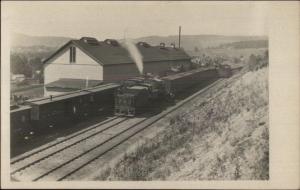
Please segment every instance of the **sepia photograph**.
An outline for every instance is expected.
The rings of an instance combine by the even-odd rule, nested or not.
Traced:
[[[270,2],[230,1],[226,2],[186,1],[124,1],[3,1],[1,5],[1,52],[3,56],[1,60],[1,135],[1,156],[2,174],[12,185],[31,184],[41,184],[49,182],[111,182],[188,182],[222,181],[233,182],[254,181],[265,183],[272,181],[271,166],[271,159],[277,158],[270,144],[271,130],[277,131],[270,118],[275,111],[270,109],[272,94],[270,87],[274,72],[269,54],[277,54],[279,50],[270,45],[270,18],[271,6]],[[299,3],[291,2],[284,5],[290,9],[292,4],[298,5],[299,14]],[[7,77],[4,86],[3,77]]]

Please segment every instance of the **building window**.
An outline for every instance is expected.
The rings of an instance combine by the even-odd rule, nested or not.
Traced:
[[[70,63],[75,63],[76,61],[76,48],[74,47],[70,47]]]

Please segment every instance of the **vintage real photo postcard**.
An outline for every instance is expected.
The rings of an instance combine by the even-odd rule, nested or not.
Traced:
[[[1,188],[200,188],[299,188],[299,2],[218,1],[214,2],[196,1],[111,1],[1,1]]]

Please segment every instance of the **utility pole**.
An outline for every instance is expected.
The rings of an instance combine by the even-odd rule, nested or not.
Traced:
[[[181,26],[179,26],[179,41],[178,45],[179,43],[179,49],[181,45]]]
[[[89,83],[89,79],[90,78],[86,77],[86,89],[87,89],[89,84],[87,83]]]

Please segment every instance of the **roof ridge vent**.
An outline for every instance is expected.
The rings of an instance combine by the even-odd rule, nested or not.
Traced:
[[[118,41],[114,39],[108,39],[104,40],[105,43],[109,45],[117,47],[120,46]]]
[[[175,43],[171,43],[170,46],[171,44],[171,48],[177,51],[180,50],[176,47]]]
[[[82,37],[80,40],[90,45],[95,45],[93,46],[99,45],[99,43],[97,39],[96,38],[88,37]]]
[[[137,43],[138,46],[142,46],[146,48],[152,47],[151,46],[151,45],[145,42],[140,41],[140,42]]]
[[[165,43],[161,42],[159,46],[161,50],[162,49],[167,50],[166,45],[165,47]]]

